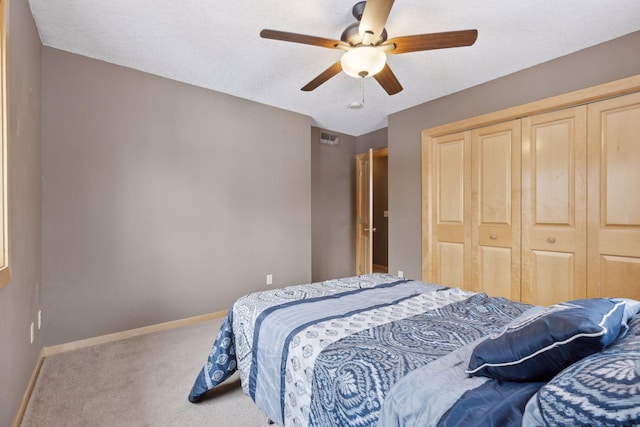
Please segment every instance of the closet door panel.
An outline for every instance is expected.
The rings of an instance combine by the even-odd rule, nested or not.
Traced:
[[[602,128],[600,134],[602,141],[601,163],[602,167],[602,184],[603,218],[606,226],[614,226],[631,227],[640,225],[640,197],[637,197],[640,181],[640,117],[640,105],[635,104],[627,105],[623,102],[621,107],[603,111],[600,116]],[[614,104],[612,100],[609,104]]]
[[[432,158],[432,193],[433,211],[432,260],[432,270],[429,280],[440,284],[470,289],[471,278],[470,267],[470,187],[470,136],[468,132],[462,132],[433,139],[431,148]]]
[[[437,181],[437,211],[439,224],[450,224],[459,225],[464,224],[464,162],[465,158],[464,153],[464,140],[458,140],[437,144],[437,151],[438,170]]]
[[[587,163],[586,116],[586,107],[582,106],[523,118],[522,185],[522,297],[524,302],[546,305],[568,300],[586,297],[586,167]]]
[[[511,262],[512,252],[510,248],[493,247],[486,245],[481,245],[478,254],[479,259],[476,265],[480,267],[478,274],[482,275],[480,282],[486,285],[486,292],[499,296],[512,295],[512,279]]]
[[[454,287],[461,287],[464,283],[464,272],[465,268],[464,261],[464,255],[465,251],[464,244],[456,243],[438,242],[438,249],[439,256],[438,263],[438,269],[440,276],[437,282],[442,285]]]
[[[534,198],[536,222],[542,224],[557,224],[566,226],[572,223],[575,213],[571,208],[573,201],[572,195],[573,191],[574,165],[572,159],[574,152],[574,122],[573,117],[555,119],[536,117],[528,121],[533,135],[532,150],[533,161],[536,166],[534,177],[536,193]]]
[[[479,145],[477,159],[481,164],[474,165],[478,167],[479,189],[478,195],[479,199],[480,215],[479,222],[481,226],[496,224],[503,226],[510,226],[511,218],[510,182],[511,172],[511,145],[513,136],[509,130],[496,132],[496,134],[480,135],[476,141]]]
[[[521,136],[520,119],[472,131],[472,285],[474,290],[484,292],[492,296],[501,296],[520,301],[520,158]]]
[[[601,294],[601,296],[620,296],[640,300],[640,287],[637,280],[640,276],[640,258],[636,257],[625,257],[609,256],[603,255],[600,261],[600,282],[606,285],[606,293]]]
[[[538,251],[534,250],[532,253],[532,264],[530,281],[532,286],[536,291],[535,304],[547,306],[558,302],[576,299],[573,291],[575,282],[576,262],[575,254],[556,251],[551,252],[547,251]]]
[[[588,293],[589,297],[619,297],[640,298],[640,215],[640,200],[638,193],[640,186],[640,92],[595,103],[589,105],[589,198]]]

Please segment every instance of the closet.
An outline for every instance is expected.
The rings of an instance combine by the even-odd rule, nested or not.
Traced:
[[[577,298],[612,296],[640,299],[640,147],[640,93],[629,93],[640,90],[640,75],[636,77],[586,90],[423,131],[422,147],[423,213],[423,280],[536,304],[546,305]]]

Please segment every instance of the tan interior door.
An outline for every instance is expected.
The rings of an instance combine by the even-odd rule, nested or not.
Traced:
[[[588,107],[588,247],[588,273],[587,292],[589,297],[624,297],[640,299],[640,96],[640,92],[591,104]]]
[[[473,130],[471,142],[472,146],[472,279],[472,290],[486,293],[491,296],[502,296],[516,301],[520,300],[520,182],[521,124],[520,119],[495,125]]]
[[[424,280],[448,286],[471,289],[471,274],[470,270],[471,250],[470,220],[471,150],[470,132],[459,133],[433,138],[430,143],[429,152],[425,158],[431,166],[431,216],[432,231],[428,248],[430,255],[430,269]]]
[[[522,209],[522,301],[546,306],[573,299],[586,298],[586,199],[587,193],[586,106],[523,118]]]
[[[357,202],[356,205],[356,275],[372,273],[373,243],[373,233],[375,229],[373,225],[373,150],[370,148],[368,152],[357,155],[356,160],[356,178],[357,180],[356,193]]]

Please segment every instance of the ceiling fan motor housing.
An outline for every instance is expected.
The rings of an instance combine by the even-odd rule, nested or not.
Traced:
[[[352,13],[356,20],[360,21],[364,12],[366,1],[360,1],[354,5],[352,9]]]
[[[359,22],[356,22],[349,25],[343,32],[340,39],[342,41],[348,43],[352,46],[357,46],[362,44],[362,38],[359,32]],[[387,40],[387,33],[385,28],[379,36],[372,45],[376,46],[382,43]]]

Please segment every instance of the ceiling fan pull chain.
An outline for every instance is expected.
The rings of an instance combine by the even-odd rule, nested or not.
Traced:
[[[363,76],[360,80],[361,92],[362,100],[361,102],[364,106],[365,101],[364,90],[364,83],[365,79]]]

